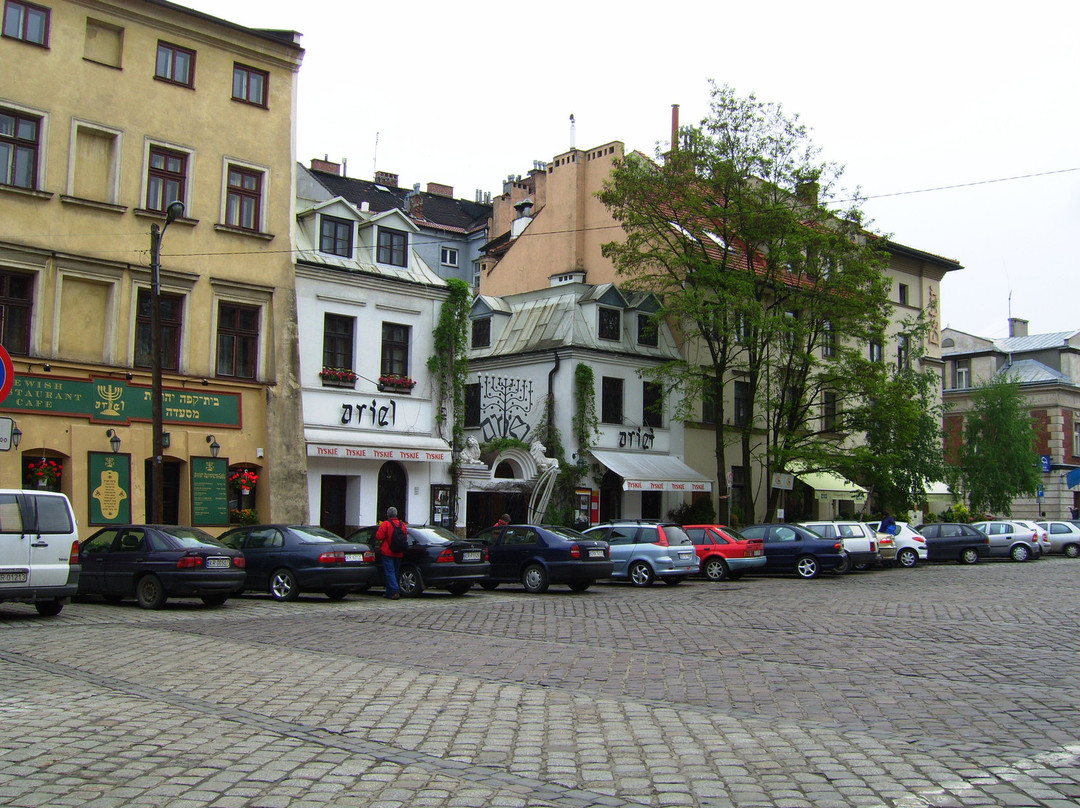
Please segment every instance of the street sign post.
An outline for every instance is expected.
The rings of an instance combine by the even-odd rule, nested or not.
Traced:
[[[4,347],[0,344],[0,403],[10,394],[14,380],[14,369],[10,356]]]

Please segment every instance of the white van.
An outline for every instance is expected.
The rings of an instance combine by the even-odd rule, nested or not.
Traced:
[[[55,616],[77,591],[80,572],[77,524],[70,503],[64,494],[29,490],[0,489],[0,600],[33,603],[40,615]]]

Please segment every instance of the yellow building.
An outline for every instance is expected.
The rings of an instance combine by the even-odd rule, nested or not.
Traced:
[[[12,359],[13,383],[0,411],[0,486],[42,485],[69,495],[85,535],[98,524],[149,521],[152,459],[151,227],[166,228],[161,241],[160,299],[161,310],[164,522],[201,525],[218,534],[233,511],[255,509],[263,520],[302,520],[307,514],[291,239],[296,76],[303,56],[298,33],[250,29],[160,0],[54,0],[44,3],[6,0],[0,49],[0,339]],[[183,202],[183,214],[173,222],[164,216],[172,200]]]

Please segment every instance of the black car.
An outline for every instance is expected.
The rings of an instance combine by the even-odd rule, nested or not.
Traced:
[[[934,523],[921,526],[919,532],[926,540],[928,561],[957,561],[964,564],[975,564],[983,557],[990,557],[990,545],[989,538],[975,527],[964,523]]]
[[[810,530],[794,524],[774,523],[740,528],[739,532],[745,538],[762,539],[767,563],[760,571],[789,573],[794,572],[802,578],[809,579],[817,577],[821,571],[843,570],[849,561],[843,550],[843,543],[836,539],[826,539]]]
[[[322,592],[332,600],[340,600],[352,591],[362,591],[372,585],[376,572],[375,556],[369,545],[348,541],[320,526],[277,524],[265,524],[232,529],[219,537],[223,543],[242,552],[247,563],[247,577],[243,589],[268,592],[276,601],[294,601],[303,592]]]
[[[464,594],[475,584],[485,579],[490,569],[486,548],[475,542],[462,539],[442,526],[406,525],[408,545],[402,560],[399,576],[399,584],[402,597],[417,597],[426,589],[444,589],[455,595]],[[386,586],[375,535],[378,526],[369,526],[359,529],[349,536],[349,540],[367,543],[374,547],[377,562],[373,585]]]
[[[573,592],[583,592],[598,579],[612,577],[613,567],[608,542],[596,539],[590,539],[573,529],[557,526],[507,525],[492,527],[480,532],[473,540],[486,546],[490,553],[491,573],[481,586],[486,589],[494,589],[501,583],[521,583],[529,593],[542,593],[552,584],[566,584]]]
[[[141,608],[160,609],[169,597],[198,597],[208,606],[223,605],[230,595],[245,584],[245,558],[240,552],[223,544],[200,528],[162,525],[107,526],[80,542],[79,556],[82,569],[78,589],[78,595],[100,595],[110,602],[118,602],[133,595]]]

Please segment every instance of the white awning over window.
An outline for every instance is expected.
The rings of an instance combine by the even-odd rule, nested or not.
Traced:
[[[795,472],[795,476],[802,482],[820,494],[829,494],[831,498],[857,500],[866,497],[866,489],[837,474],[826,471],[816,472]]]
[[[688,466],[677,458],[671,456],[598,450],[591,450],[596,460],[623,479],[623,490],[658,491],[708,492],[712,490],[711,480]]]
[[[304,433],[307,446],[306,454],[310,457],[324,457],[359,460],[450,463],[452,459],[452,453],[445,441],[427,436],[391,434],[374,436],[367,432],[364,443],[349,443],[345,438],[352,437],[337,430],[307,428]]]

